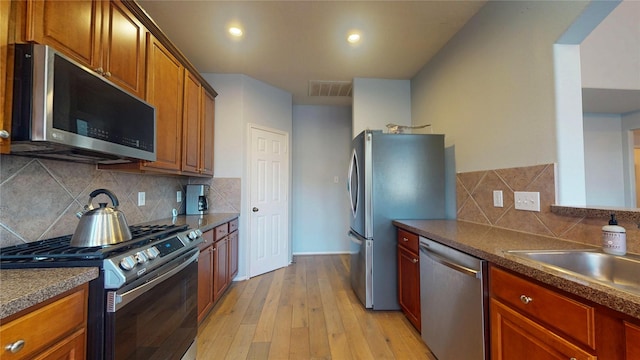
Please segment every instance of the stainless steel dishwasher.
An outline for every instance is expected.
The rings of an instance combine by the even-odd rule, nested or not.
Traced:
[[[422,338],[433,353],[440,360],[475,360],[488,359],[487,312],[487,284],[486,273],[487,265],[485,261],[426,238],[420,236],[420,286]]]

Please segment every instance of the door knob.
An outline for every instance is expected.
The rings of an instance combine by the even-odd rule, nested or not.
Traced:
[[[8,131],[4,130],[0,130],[0,138],[4,139],[8,139],[10,137],[10,133]]]
[[[253,207],[252,210],[253,212],[257,212],[260,210],[256,207]]]

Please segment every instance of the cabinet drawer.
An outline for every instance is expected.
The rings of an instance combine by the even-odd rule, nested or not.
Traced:
[[[224,223],[226,224],[220,225],[214,228],[215,238],[214,240],[217,241],[221,239],[229,233],[228,223]]]
[[[236,231],[238,228],[238,219],[234,219],[228,223],[229,225],[229,233]]]
[[[202,251],[213,244],[214,240],[214,230],[205,231],[202,235],[203,242],[199,244],[199,248],[201,252]]]
[[[419,243],[419,235],[406,231],[402,229],[398,229],[398,236],[397,240],[399,244],[414,252],[414,253],[418,253]]]
[[[31,312],[10,322],[0,326],[0,337],[2,341],[1,358],[5,360],[31,358],[34,354],[51,346],[61,338],[67,336],[75,330],[84,327],[86,322],[86,312],[87,286],[82,286],[80,290]],[[23,348],[14,354],[4,348],[8,344],[16,343],[21,340],[25,342]]]
[[[557,330],[591,348],[595,349],[594,308],[564,296],[556,292],[499,269],[491,267],[489,276],[491,296],[498,298],[510,306],[533,319]]]

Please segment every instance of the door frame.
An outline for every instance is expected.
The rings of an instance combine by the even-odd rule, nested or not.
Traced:
[[[243,191],[243,199],[244,208],[241,212],[244,218],[246,219],[244,228],[247,235],[244,242],[245,246],[244,256],[246,280],[251,277],[250,268],[251,270],[251,246],[252,242],[251,225],[251,183],[252,145],[251,141],[252,137],[252,130],[257,130],[271,132],[284,136],[288,154],[287,160],[288,162],[288,171],[286,175],[287,181],[286,191],[287,195],[287,210],[286,223],[284,227],[288,254],[287,265],[292,264],[291,217],[292,204],[291,197],[292,170],[291,168],[292,158],[290,134],[285,131],[253,123],[247,123],[245,148],[246,150],[245,174],[244,179],[246,184],[242,185]]]

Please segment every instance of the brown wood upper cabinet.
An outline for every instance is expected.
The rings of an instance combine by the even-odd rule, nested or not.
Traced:
[[[102,1],[83,0],[79,1],[34,0],[28,0],[26,8],[25,41],[34,41],[38,43],[49,45],[100,74],[129,92],[141,98],[145,96],[145,27],[120,0]]]
[[[209,93],[202,87],[201,82],[191,73],[185,70],[184,91],[184,101],[182,141],[182,172],[197,175],[213,176],[213,152],[215,117],[215,97]]]
[[[155,169],[165,170],[171,172],[177,172],[181,170],[182,107],[184,67],[152,34],[148,33],[147,38],[147,101],[156,108],[156,162],[141,162],[142,169],[148,170]]]

